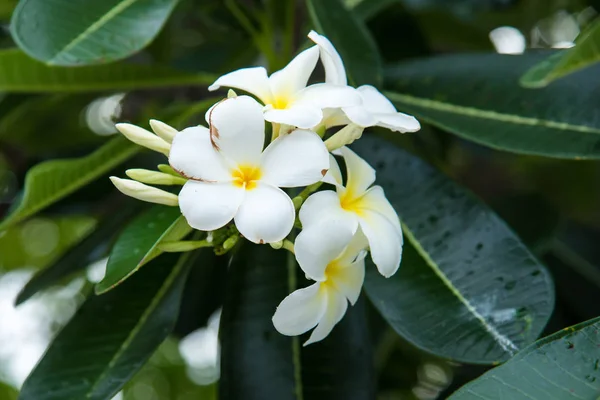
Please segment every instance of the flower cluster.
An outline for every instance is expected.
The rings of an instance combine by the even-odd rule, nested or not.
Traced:
[[[367,85],[356,88],[348,86],[343,61],[330,41],[313,31],[308,36],[316,45],[300,53],[285,68],[270,75],[261,67],[241,69],[218,78],[209,90],[227,87],[242,90],[253,96],[235,94],[231,89],[227,98],[214,105],[206,114],[207,127],[195,126],[179,131],[159,121],[151,120],[150,125],[155,134],[131,124],[117,124],[117,129],[133,142],[168,156],[169,164],[159,166],[160,172],[137,169],[125,171],[132,180],[110,177],[116,187],[123,193],[141,200],[179,207],[191,228],[208,232],[208,242],[219,236],[225,244],[233,242],[217,232],[227,232],[259,244],[269,243],[275,249],[284,248],[293,251],[300,267],[313,284],[293,292],[281,302],[273,317],[274,327],[284,335],[299,335],[315,328],[306,344],[323,340],[344,315],[348,305],[357,302],[366,272],[364,261],[368,251],[380,273],[386,277],[393,275],[400,265],[403,237],[399,219],[380,186],[374,186],[376,170],[346,146],[360,137],[365,127],[378,126],[401,132],[415,132],[421,127],[415,118],[398,112],[388,99],[375,88]],[[326,77],[325,83],[307,84],[320,57]],[[183,185],[178,195],[148,185]],[[282,188],[306,188],[292,199]],[[272,125],[270,141],[265,148],[265,120]],[[295,225],[302,227],[293,244],[288,238]],[[328,128],[345,125],[324,141]],[[335,156],[343,160],[346,169],[345,180]],[[318,190],[322,184],[329,184],[333,190]],[[171,243],[168,251],[176,251],[178,243]],[[189,250],[192,246],[180,242],[182,249]]]

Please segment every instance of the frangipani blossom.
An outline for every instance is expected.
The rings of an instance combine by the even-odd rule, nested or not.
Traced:
[[[414,117],[397,111],[391,102],[373,86],[365,85],[355,89],[362,99],[362,103],[358,105],[342,106],[342,110],[325,110],[324,124],[328,127],[348,124],[352,122],[362,127],[380,126],[394,131],[405,132],[414,132],[420,130],[420,124]],[[314,31],[310,31],[308,37],[319,46],[321,59],[325,70],[327,84],[347,86],[347,78],[343,62],[339,54],[331,42],[324,36],[320,35]]]
[[[307,87],[307,82],[315,67],[319,57],[319,50],[316,45],[298,54],[287,66],[268,77],[265,68],[259,67],[240,69],[222,76],[209,86],[209,90],[213,91],[218,89],[222,86],[241,89],[255,96],[264,103],[264,118],[270,122],[285,124],[302,128],[312,128],[321,122],[323,115],[322,108],[347,107],[359,105],[361,101],[359,94],[344,84],[339,85],[328,83],[313,84]]]
[[[345,146],[339,150],[344,158],[347,171],[347,181],[344,187],[341,172],[335,159],[331,156],[331,165],[328,173],[322,181],[336,185],[336,191],[327,190],[315,193],[308,198],[300,209],[299,217],[304,229],[298,236],[297,240],[303,240],[304,236],[310,234],[308,228],[328,220],[345,220],[351,225],[354,232],[360,227],[368,240],[371,256],[380,273],[385,277],[389,277],[395,273],[399,267],[402,253],[403,237],[399,219],[395,211],[385,196],[383,189],[379,186],[371,186],[375,180],[375,171],[368,163]]]
[[[225,99],[212,108],[210,119],[210,130],[200,126],[188,128],[176,134],[173,140],[169,157],[170,166],[189,179],[179,194],[179,206],[188,223],[195,229],[209,231],[222,227],[233,219],[240,233],[254,243],[276,242],[285,238],[291,230],[295,219],[295,211],[291,198],[279,188],[305,186],[319,181],[329,168],[329,157],[321,138],[314,132],[306,130],[296,130],[275,140],[263,151],[265,136],[262,106],[248,95]]]
[[[295,252],[298,263],[307,276],[317,282],[305,288],[294,291],[281,302],[272,319],[275,328],[284,335],[293,336],[304,333],[316,326],[309,339],[304,345],[319,341],[326,337],[345,314],[349,302],[354,306],[360,294],[365,274],[364,258],[366,253],[366,240],[360,230],[353,234],[353,225],[343,220],[336,220],[314,225],[304,230],[305,235],[296,239]]]

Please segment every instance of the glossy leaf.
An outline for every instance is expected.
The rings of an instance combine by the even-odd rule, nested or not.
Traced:
[[[400,335],[418,347],[442,357],[462,362],[488,364],[506,360],[537,339],[552,313],[554,298],[553,284],[548,273],[503,221],[466,191],[418,158],[378,138],[363,138],[354,149],[377,169],[377,183],[383,187],[388,198],[400,216],[405,234],[405,249],[400,269],[393,277],[386,279],[379,275],[373,265],[367,267],[366,291],[380,313]]]
[[[171,331],[176,321],[181,297],[190,263],[197,254],[188,253],[178,258],[174,256],[162,257],[121,287],[104,296],[91,296],[51,344],[49,349],[24,384],[20,394],[19,400],[60,400],[79,399],[104,400],[112,398],[120,389],[142,366]]]
[[[349,80],[354,85],[372,84],[376,85],[380,84],[382,77],[382,69],[380,56],[375,42],[363,22],[347,9],[341,0],[306,0],[308,9],[314,26],[318,33],[323,34],[329,38],[340,54],[345,64]]]
[[[465,139],[499,150],[561,158],[600,158],[600,110],[595,106],[599,99],[597,87],[591,79],[600,70],[600,66],[588,69],[587,73],[569,76],[544,89],[534,91],[520,87],[517,81],[523,72],[542,59],[544,55],[529,55],[515,56],[491,54],[443,56],[408,62],[390,68],[387,72],[388,87],[393,88],[396,93],[387,93],[399,110],[414,115],[422,121],[453,133]]]
[[[600,40],[600,20],[598,20],[586,31],[581,34],[577,39],[575,47],[552,55],[527,71],[521,78],[521,84],[526,87],[535,88],[545,87],[552,82],[567,75],[600,61],[600,49],[597,44]]]
[[[474,381],[466,385],[450,397],[451,400],[499,400],[503,399],[520,400],[543,399],[597,399],[600,389],[600,356],[598,352],[600,345],[600,317],[595,319],[564,329],[535,343],[501,366],[493,369]]]
[[[46,268],[40,271],[33,276],[22,289],[17,296],[15,302],[15,306],[24,302],[40,291],[58,283],[63,279],[75,272],[83,269],[93,262],[98,260],[108,252],[108,248],[122,228],[139,209],[142,202],[133,201],[121,207],[113,214],[102,218],[95,229],[94,229],[85,237],[64,253],[61,257]]]
[[[27,218],[108,172],[113,168],[131,157],[137,152],[139,148],[122,137],[118,137],[110,141],[89,155],[78,159],[58,160],[46,161],[35,166],[29,170],[25,180],[25,185],[23,198],[17,208],[0,223],[0,232]]]
[[[22,52],[16,49],[0,50],[0,91],[7,92],[23,92],[32,93],[81,92],[135,89],[197,85],[207,85],[213,82],[214,78],[208,74],[183,72],[160,66],[139,65],[128,63],[120,63],[105,65],[73,68],[51,67],[30,58]]]
[[[121,233],[111,251],[106,268],[106,274],[103,280],[96,285],[96,293],[101,294],[114,288],[135,273],[141,267],[162,253],[158,245],[163,241],[170,241],[180,239],[192,231],[182,215],[178,207],[170,207],[157,205],[139,216]]]
[[[177,3],[177,0],[103,0],[99,1],[81,0],[21,0],[15,10],[11,20],[11,33],[18,46],[32,57],[51,65],[74,66],[99,63],[107,63],[127,57],[145,47],[156,36]]]

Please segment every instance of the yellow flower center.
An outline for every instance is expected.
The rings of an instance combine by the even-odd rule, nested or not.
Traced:
[[[364,206],[364,201],[363,196],[357,196],[350,190],[346,190],[339,195],[340,201],[341,208],[347,211],[355,213],[360,215]]]
[[[291,103],[291,99],[287,96],[276,96],[273,100],[272,104],[271,104],[274,109],[287,109],[290,103]]]
[[[328,264],[325,271],[325,281],[321,282],[323,289],[330,289],[335,288],[335,282],[340,274],[342,270],[341,266],[339,265],[338,260],[334,260]]]
[[[234,170],[232,174],[234,186],[243,187],[247,190],[251,190],[256,188],[258,180],[260,179],[262,174],[260,168],[253,166],[239,166],[238,170]]]

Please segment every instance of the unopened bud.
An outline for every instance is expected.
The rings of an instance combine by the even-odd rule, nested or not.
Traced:
[[[178,131],[174,128],[165,123],[158,120],[151,119],[149,122],[151,127],[155,134],[167,142],[172,143],[174,138]]]
[[[325,141],[325,145],[330,152],[338,149],[342,147],[350,144],[361,137],[364,130],[364,128],[359,126],[355,124],[350,124],[345,127],[336,133],[331,137]]]
[[[232,89],[229,89],[227,95],[228,98],[233,98],[237,97],[237,96],[236,92]]]
[[[170,151],[170,144],[156,135],[138,126],[126,123],[120,123],[115,125],[115,126],[127,139],[139,145],[164,154],[168,156]]]
[[[182,176],[174,170],[170,165],[164,164],[159,164],[157,167],[159,171],[164,173],[172,175],[178,177]]]
[[[188,181],[181,177],[174,176],[166,173],[154,171],[143,169],[130,169],[125,172],[128,177],[137,181],[148,184],[155,185],[183,185]]]
[[[178,197],[174,194],[165,191],[133,180],[123,179],[117,177],[111,176],[110,179],[117,189],[121,192],[126,195],[143,201],[171,206],[178,206]]]
[[[237,242],[239,238],[239,236],[238,235],[234,235],[225,240],[226,241],[222,244],[224,250],[229,250],[234,247]]]
[[[277,242],[273,242],[269,243],[272,248],[277,250],[282,248],[283,246],[283,240]]]

